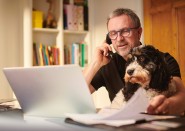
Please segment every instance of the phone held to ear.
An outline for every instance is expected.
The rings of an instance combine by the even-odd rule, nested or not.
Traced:
[[[107,33],[106,38],[106,43],[110,45],[111,43],[112,45],[112,42]]]
[[[112,42],[107,33],[106,38],[106,43],[110,45],[111,43],[112,45]],[[111,51],[108,52],[108,57],[112,58],[113,56],[113,52]]]

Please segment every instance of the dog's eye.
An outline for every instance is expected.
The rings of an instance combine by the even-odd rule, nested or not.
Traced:
[[[130,59],[130,61],[134,61],[135,59],[135,57],[133,55]]]
[[[138,58],[140,62],[143,62],[145,60],[144,56],[139,56]]]

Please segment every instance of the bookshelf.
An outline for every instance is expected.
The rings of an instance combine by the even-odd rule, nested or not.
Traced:
[[[65,0],[49,0],[53,3],[51,4],[47,2],[49,1],[45,0],[27,0],[23,1],[23,35],[24,55],[23,66],[29,66],[40,65],[39,63],[35,64],[34,60],[35,60],[33,48],[33,43],[36,43],[39,49],[38,45],[42,44],[42,45],[47,47],[48,46],[55,47],[59,49],[59,54],[58,58],[59,58],[60,65],[66,64],[65,62],[66,56],[64,51],[64,47],[67,45],[71,45],[73,43],[79,43],[84,42],[87,46],[87,48],[88,54],[86,59],[90,59],[90,47],[91,49],[90,42],[90,36],[89,30],[69,30],[64,27],[64,19],[63,15],[64,7],[64,1],[67,1]],[[41,27],[41,25],[37,25],[41,23],[42,23],[42,27],[46,18],[50,7],[51,7],[51,11],[54,17],[57,24],[56,28]],[[32,10],[36,11],[40,11],[42,14],[42,22],[38,23],[39,19],[35,19],[35,15],[31,14],[33,13]],[[74,3],[74,0],[73,1],[69,0],[69,4]],[[74,64],[72,63],[66,63],[69,64]],[[36,21],[38,22],[33,22]]]

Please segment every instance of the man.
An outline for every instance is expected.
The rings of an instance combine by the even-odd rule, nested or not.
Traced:
[[[113,58],[108,57],[108,53],[112,50],[111,46],[105,42],[101,46],[97,47],[95,52],[91,64],[84,70],[84,75],[89,86],[90,91],[92,93],[99,88],[103,86],[108,90],[110,100],[112,101],[120,89],[124,87],[124,80],[123,78],[125,73],[125,69],[124,69],[127,58],[127,55],[133,47],[141,45],[140,38],[141,38],[142,30],[141,26],[140,21],[137,15],[130,9],[118,8],[110,14],[107,21],[108,35],[110,38],[113,46],[116,52],[113,54]],[[160,114],[165,112],[167,114],[182,114],[185,110],[185,101],[184,103],[185,95],[185,89],[181,80],[180,75],[180,70],[178,64],[174,58],[168,54],[164,56],[168,64],[167,66],[169,67],[171,75],[176,84],[177,88],[177,92],[173,97],[167,98],[162,95],[155,97],[151,100],[147,110],[148,114]]]

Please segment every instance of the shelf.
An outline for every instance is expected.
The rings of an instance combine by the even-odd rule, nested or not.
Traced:
[[[58,29],[46,28],[33,28],[33,31],[36,32],[42,32],[45,33],[43,32],[48,33],[57,33],[60,31]],[[76,31],[64,30],[64,33],[67,34],[86,34],[89,32],[87,31]]]
[[[48,28],[33,28],[33,31],[36,32],[49,33],[58,33],[60,31],[58,29]]]
[[[64,0],[51,0],[53,4],[53,8],[54,8],[53,12],[52,12],[56,19],[57,23],[57,28],[42,28],[42,26],[35,28],[36,27],[30,24],[29,30],[30,28],[32,33],[30,36],[31,36],[31,43],[32,41],[37,44],[43,43],[41,44],[46,45],[54,46],[52,45],[54,45],[59,48],[60,52],[59,55],[60,53],[59,59],[60,57],[60,65],[67,64],[67,63],[65,59],[69,59],[66,57],[72,57],[72,53],[70,51],[67,55],[66,52],[66,46],[71,50],[70,46],[74,43],[82,43],[83,41],[83,44],[87,43],[86,50],[90,49],[90,35],[89,30],[84,30],[84,28],[80,28],[81,30],[82,31],[76,30],[67,30],[70,28],[64,28],[63,22],[64,22],[63,16]],[[48,10],[49,10],[48,6],[48,2],[45,0],[28,0],[33,2],[32,3],[30,2],[30,9],[35,8],[33,9],[39,10],[43,12],[43,14],[48,14]],[[33,17],[31,17],[31,11],[30,13],[30,19],[33,23]],[[85,54],[87,54],[86,57],[87,61],[89,57],[88,53],[90,54],[89,52]],[[44,21],[46,19],[44,15],[43,18]],[[33,61],[32,63],[36,61],[31,60]],[[85,51],[85,47],[84,45],[84,49]],[[83,17],[83,16],[84,15],[80,16]],[[71,61],[68,62],[71,63]]]
[[[87,31],[74,31],[68,30],[64,30],[64,34],[87,34],[89,32]]]

